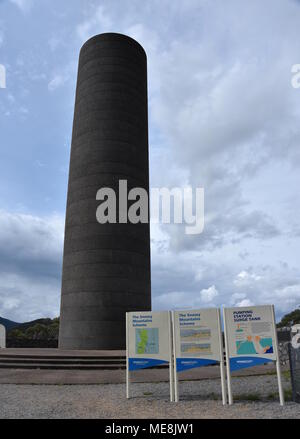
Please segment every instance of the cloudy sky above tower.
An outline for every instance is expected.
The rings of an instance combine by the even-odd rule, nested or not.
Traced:
[[[151,187],[205,187],[205,226],[202,235],[185,235],[183,226],[153,224],[151,228],[153,309],[158,309],[275,303],[278,318],[300,305],[300,195],[300,89],[292,88],[292,66],[300,63],[300,0],[272,0],[244,2],[237,0],[97,0],[0,0],[0,63],[6,68],[6,89],[0,89],[0,315],[16,321],[26,321],[45,316],[53,317],[59,314],[61,271],[67,182],[78,56],[81,45],[91,36],[104,32],[125,33],[140,42],[147,52],[148,62],[150,168]]]

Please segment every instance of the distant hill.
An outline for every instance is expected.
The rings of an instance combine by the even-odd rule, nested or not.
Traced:
[[[54,322],[49,318],[40,318],[42,319],[38,319],[31,321],[18,324],[17,323],[18,330],[25,331],[29,328],[34,326],[38,324],[48,326],[49,326]]]
[[[25,340],[58,340],[59,326],[59,318],[49,319],[51,318],[42,318],[31,321],[19,324],[18,326],[7,331],[8,338],[12,339]]]
[[[1,324],[6,327],[6,331],[9,331],[19,326],[21,324],[4,318],[0,317],[0,324]]]
[[[300,322],[300,307],[298,307],[298,308],[287,314],[283,316],[281,320],[277,325],[277,327],[290,327],[296,324],[299,324]]]
[[[31,321],[30,322],[18,323],[0,317],[0,324],[3,324],[7,330],[7,348],[58,348],[59,323],[59,318],[49,319],[51,318],[42,318]]]
[[[29,328],[34,326],[38,324],[46,326],[50,326],[53,322],[50,318],[43,318],[34,320],[29,322],[19,323],[0,317],[0,324],[4,325],[8,333],[14,329],[18,328],[18,330],[25,331]]]

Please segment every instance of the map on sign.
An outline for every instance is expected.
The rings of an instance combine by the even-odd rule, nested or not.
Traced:
[[[159,332],[158,328],[148,328],[146,329],[136,328],[136,354],[158,354],[159,352]]]
[[[196,343],[181,343],[181,354],[190,355],[200,356],[201,355],[208,355],[212,353],[211,350],[211,344],[209,343],[202,343],[204,344]]]
[[[237,355],[269,354],[273,354],[273,341],[269,334],[271,330],[271,322],[242,322],[236,324],[235,332],[235,336],[236,350]]]
[[[211,336],[211,329],[204,326],[195,326],[190,328],[180,328],[181,354],[186,355],[193,355],[197,356],[204,355],[211,355],[211,346],[210,342]],[[204,343],[201,341],[205,341]]]
[[[188,341],[186,342],[195,341],[206,339],[210,339],[211,335],[211,331],[209,328],[198,326],[194,326],[196,327],[188,328],[189,329],[184,328],[180,328],[180,336],[182,341]]]

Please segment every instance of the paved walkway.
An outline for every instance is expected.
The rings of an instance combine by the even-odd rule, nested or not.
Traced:
[[[0,418],[61,418],[65,419],[96,418],[112,419],[117,423],[116,419],[135,418],[155,419],[190,418],[250,418],[254,419],[261,418],[269,419],[280,418],[300,418],[300,404],[289,402],[283,407],[279,406],[277,380],[275,375],[262,375],[255,377],[235,377],[232,381],[235,402],[233,406],[222,407],[220,381],[215,379],[198,381],[185,381],[180,384],[180,394],[181,398],[179,403],[170,403],[169,398],[169,386],[167,382],[155,383],[139,383],[132,386],[132,398],[127,400],[125,394],[125,384],[89,385],[66,385],[62,386],[50,385],[14,385],[0,384]],[[286,390],[290,390],[290,381],[284,378],[283,385]],[[257,425],[253,424],[252,434],[258,434]]]
[[[0,369],[0,384],[110,384],[120,384],[125,382],[126,376],[124,370],[95,370],[40,370],[36,369],[32,370],[18,369]],[[132,381],[141,383],[146,382],[164,382],[169,380],[169,369],[149,369],[136,371],[131,373]],[[220,377],[220,370],[218,366],[208,366],[183,372],[179,374],[179,379],[183,381],[193,380],[216,379]],[[247,369],[244,369],[234,373],[233,376],[249,376],[275,373],[275,369],[273,365],[259,366]]]

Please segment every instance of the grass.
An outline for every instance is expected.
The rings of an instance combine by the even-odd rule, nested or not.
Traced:
[[[282,377],[287,380],[290,380],[291,376],[290,371],[288,370],[284,371],[282,371]]]
[[[217,394],[213,392],[211,393],[206,397],[209,399],[215,400],[219,400],[220,398],[221,397]]]
[[[144,392],[143,395],[146,396],[150,396],[154,394],[151,392]]]
[[[279,398],[279,397],[278,393],[274,392],[272,392],[268,394],[267,399],[270,400],[275,400]]]
[[[234,400],[243,401],[247,400],[250,401],[254,402],[261,401],[262,399],[261,395],[258,393],[251,393],[247,394],[244,394],[234,395]]]
[[[271,370],[264,373],[265,374],[260,374],[260,376],[265,375],[276,375],[277,374],[276,370]]]
[[[284,397],[286,401],[291,401],[292,399],[292,389],[285,389],[284,392]]]
[[[282,377],[286,380],[290,380],[291,376],[290,374],[290,370],[283,370],[285,371],[281,371],[281,373]],[[266,373],[260,375],[266,375],[270,376],[275,375],[277,374],[276,370],[273,370],[269,371],[266,372]]]
[[[284,389],[284,397],[285,401],[292,401],[292,389]],[[272,392],[268,394],[267,399],[270,400],[279,400],[279,393],[277,392]]]

